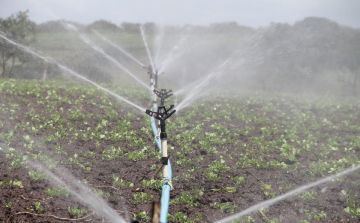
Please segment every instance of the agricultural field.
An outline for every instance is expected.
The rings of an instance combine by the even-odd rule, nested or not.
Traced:
[[[155,145],[150,126],[149,116],[89,85],[75,82],[2,79],[0,85],[0,222],[106,222],[110,221],[96,210],[77,198],[76,194],[80,193],[79,184],[106,202],[112,210],[125,218],[135,218],[142,222],[150,222],[152,201],[160,199],[161,175],[152,178],[159,166],[160,153]],[[168,218],[169,222],[213,222],[262,202],[284,194],[301,186],[360,164],[360,99],[329,98],[312,96],[259,93],[230,93],[209,96],[176,113],[167,122],[168,145],[173,171],[173,187]],[[360,200],[359,195],[360,171],[356,171],[341,178],[335,179],[283,200],[267,208],[261,209],[232,221],[233,223],[248,222],[358,222],[360,218]],[[150,108],[150,93],[130,86],[122,87],[109,84],[103,86],[145,108]],[[176,102],[174,97],[166,105]],[[61,185],[58,179],[67,183]]]

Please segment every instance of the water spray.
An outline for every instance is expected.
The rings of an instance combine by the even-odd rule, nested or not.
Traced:
[[[301,186],[282,195],[266,201],[260,203],[250,207],[238,213],[232,215],[221,220],[214,222],[217,223],[224,223],[229,222],[245,215],[249,214],[262,208],[266,208],[276,203],[289,197],[293,196],[306,190],[324,183],[334,179],[336,179],[360,169],[360,165],[358,165],[349,168],[345,170],[334,175],[329,176],[314,182]]]
[[[9,39],[4,35],[0,32],[0,37],[2,38],[11,44],[30,54],[39,58],[47,62],[58,66],[62,71],[78,78],[95,86],[101,90],[104,91],[118,99],[123,101],[142,111],[146,110],[145,109],[120,96],[117,94],[103,87],[96,83],[81,75],[67,67],[54,60],[53,58],[42,55],[36,52],[28,47],[25,46],[15,42]]]
[[[142,63],[129,53],[123,49],[119,46],[114,43],[103,36],[97,31],[96,30],[92,30],[93,32],[105,41],[109,43],[111,45],[119,50],[127,56],[132,59],[141,66],[143,67],[146,66]]]
[[[165,106],[159,106],[157,112],[154,112],[148,109],[146,110],[146,114],[160,121],[160,131],[161,129],[160,135],[162,152],[162,156],[160,160],[161,164],[163,165],[162,169],[162,173],[163,179],[165,183],[162,187],[161,203],[160,216],[160,223],[167,223],[167,217],[169,205],[170,197],[170,190],[174,189],[171,182],[172,178],[172,170],[171,163],[167,151],[167,145],[166,120],[177,111],[175,110],[168,112],[173,109],[175,105],[171,105],[169,109],[166,109]]]
[[[142,26],[140,26],[140,29],[143,40],[148,54],[150,62],[152,67],[154,68],[154,64],[149,50],[145,37],[144,31]]]

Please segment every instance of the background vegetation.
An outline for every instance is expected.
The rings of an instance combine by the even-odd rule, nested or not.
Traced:
[[[324,18],[316,18],[310,17],[291,25],[287,24],[273,23],[258,29],[242,26],[234,22],[214,24],[207,26],[198,26],[186,25],[181,27],[173,26],[160,27],[153,23],[143,24],[150,50],[155,54],[157,37],[163,35],[163,60],[168,58],[167,53],[178,43],[183,36],[188,37],[184,44],[178,44],[181,52],[169,68],[173,76],[167,80],[172,84],[184,84],[207,75],[219,64],[231,56],[235,50],[242,51],[241,66],[228,73],[227,79],[238,84],[234,87],[238,88],[276,92],[314,92],[324,94],[349,95],[359,95],[360,67],[360,30],[343,26]],[[48,56],[50,56],[74,70],[96,81],[107,82],[128,83],[127,75],[111,64],[80,39],[77,34],[64,28],[61,21],[51,21],[40,24],[35,24],[28,19],[27,12],[20,12],[10,17],[0,19],[0,30],[9,38],[21,43],[32,47]],[[110,22],[100,20],[88,25],[70,23],[77,27],[103,48],[105,52],[114,57],[136,74],[141,68],[109,44],[100,39],[92,30],[97,31],[129,52],[145,64],[149,64],[138,24],[125,22],[119,26]],[[0,44],[1,66],[0,70],[2,77],[42,79],[60,77],[57,68],[46,64],[21,52],[1,39]]]

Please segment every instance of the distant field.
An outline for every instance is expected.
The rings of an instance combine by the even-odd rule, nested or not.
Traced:
[[[143,222],[149,222],[151,201],[159,199],[160,176],[154,182],[150,180],[159,165],[160,152],[154,146],[148,115],[85,84],[70,82],[11,80],[1,79],[0,84],[0,164],[1,208],[0,217],[1,221],[26,222],[65,222],[57,218],[76,219],[83,218],[92,222],[102,222],[103,218],[90,207],[76,198],[68,188],[74,188],[74,182],[68,181],[66,186],[58,185],[49,175],[49,171],[64,180],[70,179],[70,174],[106,201],[112,209],[124,217],[127,210],[129,215]],[[168,218],[170,222],[213,222],[266,200],[276,197],[300,186],[339,172],[349,167],[360,164],[360,112],[359,101],[344,101],[322,97],[306,98],[302,96],[275,94],[234,94],[230,96],[217,96],[200,101],[172,116],[167,124],[169,151],[173,168],[173,181],[174,189],[171,193],[171,201]],[[329,182],[282,201],[271,207],[251,214],[233,222],[358,222],[360,215],[360,201],[359,196],[360,170],[352,174]],[[150,108],[149,93],[130,86],[120,88],[114,85],[104,85],[109,89],[145,108]],[[166,104],[175,102],[174,98]]]

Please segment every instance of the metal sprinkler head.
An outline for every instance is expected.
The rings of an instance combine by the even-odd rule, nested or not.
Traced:
[[[165,124],[165,120],[167,119],[177,111],[175,110],[174,110],[169,113],[168,112],[174,108],[174,105],[171,105],[168,110],[167,108],[166,110],[165,106],[159,106],[157,112],[154,112],[148,109],[147,109],[145,113],[153,117],[158,120],[160,120],[160,128],[161,130],[160,135],[160,139],[162,140],[167,139],[166,128]]]
[[[161,106],[164,106],[164,101],[167,97],[168,98],[174,94],[170,93],[172,92],[172,90],[166,91],[166,89],[161,89],[160,92],[155,89],[154,90],[153,92],[161,99]]]
[[[145,67],[144,65],[144,68],[148,70],[147,74],[148,73],[150,77],[150,79],[153,79],[154,88],[157,88],[158,76],[158,72],[155,67],[154,67],[151,65],[147,66],[149,67]]]

